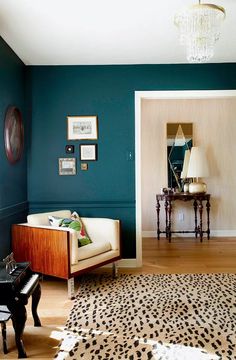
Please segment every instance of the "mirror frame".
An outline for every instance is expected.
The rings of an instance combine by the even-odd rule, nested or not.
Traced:
[[[179,191],[183,191],[184,179],[181,180],[181,174],[183,167],[184,158],[185,150],[191,149],[193,145],[193,123],[183,123],[178,122],[174,123],[167,123],[166,126],[167,153],[167,170],[168,188],[178,188]],[[179,141],[179,142],[184,144],[181,146],[182,150],[177,153],[176,157],[175,162],[171,161],[170,155],[173,154],[174,150],[179,146],[175,144]],[[179,126],[184,136],[178,138]],[[171,146],[168,142],[172,141]]]

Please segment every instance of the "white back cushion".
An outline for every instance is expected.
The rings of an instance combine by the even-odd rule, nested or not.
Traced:
[[[93,218],[81,217],[82,222],[85,226],[87,233],[91,239],[93,243],[96,243],[107,242],[111,244],[112,250],[116,250],[119,249],[120,245],[120,232],[119,234],[120,229],[120,225],[119,220],[110,219],[106,218]]]
[[[71,216],[71,211],[69,210],[58,210],[60,211],[55,211],[42,213],[32,214],[27,216],[27,223],[33,226],[44,225],[50,225],[49,221],[48,216],[51,215],[64,218],[70,218]]]

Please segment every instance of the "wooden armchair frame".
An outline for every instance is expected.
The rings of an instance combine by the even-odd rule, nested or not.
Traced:
[[[121,258],[121,252],[119,255],[102,262],[97,263],[96,265],[90,266],[74,272],[71,271],[71,265],[70,261],[71,255],[70,232],[51,228],[50,229],[46,228],[16,224],[12,226],[12,250],[14,253],[14,257],[17,262],[30,261],[32,271],[46,275],[58,277],[67,280],[68,284],[68,294],[71,299],[74,295],[74,277],[91,270],[113,262],[113,275],[116,276],[116,266],[115,262]]]

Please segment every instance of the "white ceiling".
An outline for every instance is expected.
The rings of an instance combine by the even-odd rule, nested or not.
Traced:
[[[174,14],[184,6],[195,4],[198,0],[100,0],[0,0],[0,35],[23,61],[27,65],[59,65],[110,64],[147,64],[170,63],[186,63],[184,47],[180,46],[178,42],[178,32],[173,22]],[[235,27],[236,15],[236,0],[211,0],[216,4],[224,7],[226,11],[226,18],[222,25],[222,33],[220,39],[216,44],[215,55],[211,62],[236,62],[236,31]]]

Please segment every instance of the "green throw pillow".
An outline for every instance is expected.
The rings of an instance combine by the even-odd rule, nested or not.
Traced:
[[[79,216],[75,211],[70,218],[68,218],[62,219],[61,225],[59,226],[66,227],[76,230],[74,231],[77,231],[78,237],[78,246],[81,247],[89,244],[92,243],[92,242],[87,233],[83,223],[82,222]]]

